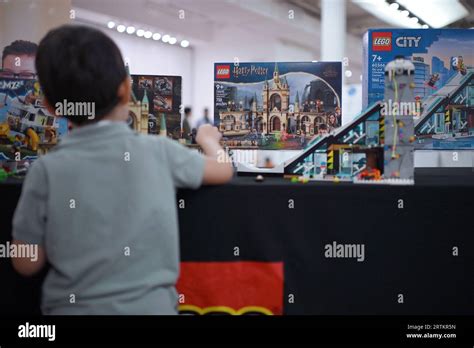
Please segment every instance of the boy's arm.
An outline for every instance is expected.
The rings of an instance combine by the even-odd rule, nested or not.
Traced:
[[[219,143],[221,136],[216,127],[207,124],[199,127],[197,135],[196,141],[201,147],[205,155],[205,162],[203,180],[203,184],[210,185],[224,184],[231,180],[233,173],[233,168],[230,159],[225,151]]]
[[[46,262],[46,255],[43,247],[38,245],[37,251],[37,255],[33,257],[21,258],[17,257],[12,259],[13,268],[19,273],[24,276],[31,276],[35,274],[41,270],[45,266]],[[30,246],[32,245],[18,240],[13,240],[13,244],[17,246],[22,245],[26,245]]]
[[[46,211],[48,192],[48,182],[46,176],[46,171],[42,159],[38,159],[32,165],[29,170],[22,187],[22,193],[15,211],[13,222],[13,245],[28,245],[29,247],[22,249],[31,251],[27,258],[12,258],[13,267],[19,273],[26,276],[30,276],[36,273],[42,269],[46,262],[46,255],[43,246],[44,236],[46,225]],[[38,252],[33,254],[34,250]]]
[[[158,137],[166,156],[167,162],[174,185],[178,188],[190,188],[195,189],[203,184],[212,185],[223,184],[231,180],[233,173],[233,168],[230,160],[226,153],[219,143],[221,136],[218,130],[210,125],[204,125],[199,128],[196,138],[197,143],[202,147],[204,155],[189,149],[175,141],[165,137]]]

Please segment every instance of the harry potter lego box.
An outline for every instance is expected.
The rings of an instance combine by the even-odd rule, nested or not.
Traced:
[[[342,66],[340,62],[262,62],[260,63],[216,63],[214,71],[215,75],[214,92],[214,123],[222,133],[225,144],[232,147],[255,148],[272,150],[304,148],[311,139],[319,134],[325,134],[341,126],[341,74]]]
[[[387,63],[400,56],[411,60],[415,67],[414,82],[414,99],[410,104],[414,116],[416,141],[415,145],[417,149],[474,149],[474,31],[466,29],[370,29],[364,39],[364,107],[383,99],[384,91],[384,69]]]
[[[182,78],[178,76],[140,75],[132,75],[132,97],[130,103],[130,108],[128,124],[134,130],[144,133],[165,135],[176,140],[182,136],[181,127],[181,117],[180,113],[182,82]]]

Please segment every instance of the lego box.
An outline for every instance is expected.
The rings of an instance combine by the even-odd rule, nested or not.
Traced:
[[[181,101],[182,79],[180,76],[137,75],[132,75],[132,99],[129,106],[130,108],[128,124],[133,129],[139,132],[151,134],[161,134],[177,140],[182,136],[181,127],[181,116],[180,111]]]
[[[47,153],[59,141],[60,137],[67,133],[68,129],[67,120],[63,118],[58,118],[51,114],[42,103],[43,97],[38,81],[35,79],[30,79],[8,78],[0,77],[0,162],[18,162],[35,160],[39,155]]]
[[[227,146],[272,150],[304,148],[311,139],[319,134],[326,134],[341,126],[341,62],[268,62],[264,63],[215,63],[214,104],[214,122],[223,134],[223,140]]]
[[[414,87],[414,100],[410,103],[415,125],[416,149],[447,149],[451,150],[460,149],[474,149],[474,30],[456,29],[370,29],[364,38],[364,108],[384,98],[384,71],[386,64],[398,56],[410,59],[415,66]]]

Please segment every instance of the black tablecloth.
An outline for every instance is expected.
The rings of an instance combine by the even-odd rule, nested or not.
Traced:
[[[178,192],[178,202],[183,199],[179,214],[182,261],[263,261],[284,262],[284,282],[283,309],[285,314],[355,315],[376,314],[416,314],[423,315],[474,314],[474,171],[465,169],[446,172],[417,170],[416,186],[357,185],[342,183],[321,183],[295,184],[280,178],[266,178],[263,183],[256,183],[253,177],[237,177],[230,184],[219,187],[205,187],[197,191],[183,190]],[[42,274],[32,279],[24,279],[15,274],[7,260],[0,260],[0,311],[2,315],[39,313],[38,304]],[[0,185],[1,207],[0,244],[10,239],[11,220],[21,189],[21,183],[11,181]],[[365,259],[362,263],[352,259],[325,258],[325,245],[333,242],[365,245]],[[453,247],[458,247],[459,255],[453,256]],[[235,255],[235,247],[239,248],[239,255]]]

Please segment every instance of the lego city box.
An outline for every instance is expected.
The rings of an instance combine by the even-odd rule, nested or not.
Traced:
[[[132,96],[129,107],[129,116],[128,123],[131,128],[142,133],[165,135],[173,139],[177,140],[182,137],[180,108],[182,95],[182,78],[178,76],[144,75],[131,75],[132,81]]]
[[[415,149],[447,149],[451,150],[460,149],[474,149],[474,30],[462,29],[370,29],[364,37],[364,70],[363,89],[364,107],[384,99],[384,70],[387,63],[400,56],[412,61],[415,67],[415,72],[413,77],[414,89],[414,97],[406,106],[414,116],[414,123],[416,139]]]
[[[50,113],[43,104],[43,97],[39,83],[36,79],[24,79],[0,77],[0,162],[9,168],[9,164],[14,163],[16,164],[35,160],[40,155],[47,153],[53,146],[57,144],[61,136],[67,133],[68,127],[66,119],[56,117]]]
[[[321,134],[326,134],[341,126],[341,79],[342,64],[338,62],[257,62],[255,63],[215,63],[214,102],[214,123],[222,133],[225,146],[274,150],[291,149],[302,149],[315,137]]]

